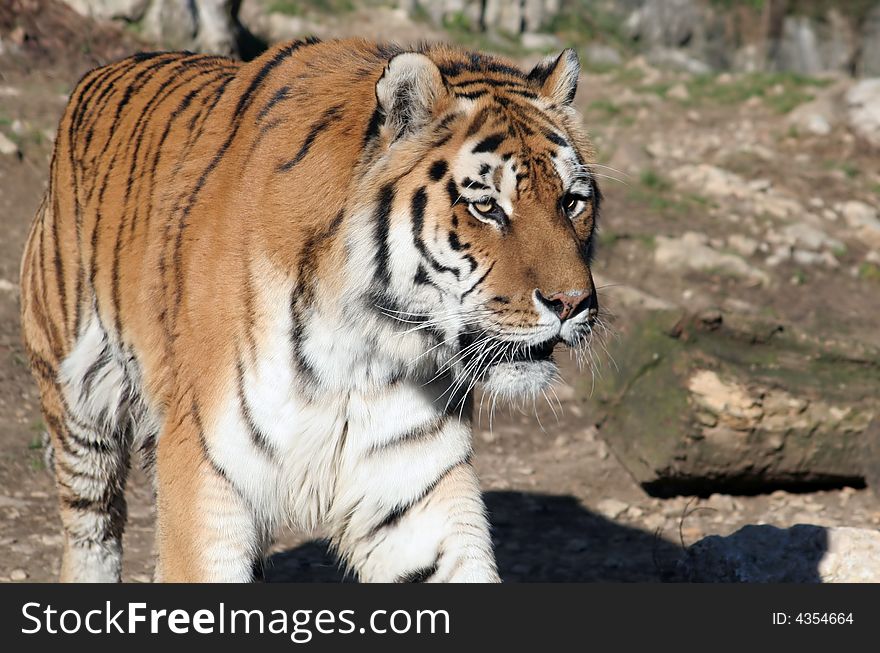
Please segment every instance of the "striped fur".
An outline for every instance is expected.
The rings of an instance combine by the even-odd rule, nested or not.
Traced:
[[[597,307],[588,263],[600,196],[590,165],[592,152],[571,105],[577,79],[577,60],[569,50],[525,73],[501,59],[432,45],[410,51],[358,40],[327,42],[308,40],[281,44],[251,63],[184,53],[144,53],[87,73],[75,90],[59,127],[48,189],[34,221],[22,263],[22,317],[25,342],[51,437],[65,539],[62,579],[107,582],[120,579],[125,483],[132,447],[141,447],[154,460],[159,581],[250,581],[275,533],[285,527],[327,533],[345,564],[366,581],[494,581],[498,579],[477,479],[471,465],[471,395],[477,382],[498,396],[538,395],[557,374],[550,352],[559,340],[577,348],[589,337]]]

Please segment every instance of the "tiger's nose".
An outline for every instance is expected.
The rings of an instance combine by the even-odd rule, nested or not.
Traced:
[[[572,318],[588,309],[593,313],[597,312],[598,306],[595,293],[591,291],[579,290],[571,290],[563,292],[559,292],[546,296],[541,291],[536,289],[535,294],[538,301],[552,311],[562,321]]]

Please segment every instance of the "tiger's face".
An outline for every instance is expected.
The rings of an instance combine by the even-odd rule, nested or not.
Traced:
[[[439,366],[454,371],[463,390],[481,381],[491,393],[509,398],[538,394],[558,376],[552,350],[560,342],[576,348],[588,341],[599,309],[590,269],[592,242],[601,195],[589,165],[592,150],[577,126],[578,119],[570,107],[580,67],[571,50],[538,66],[528,76],[505,68],[491,76],[472,60],[473,67],[435,64],[422,55],[408,54],[393,58],[377,88],[377,96],[392,116],[398,103],[425,97],[422,118],[410,105],[389,158],[399,152],[399,167],[413,166],[396,187],[395,200],[407,209],[410,232],[395,231],[388,257],[404,282],[390,284],[388,293],[397,311],[432,336]],[[400,57],[410,57],[406,72],[394,68]],[[406,80],[395,86],[394,73]]]

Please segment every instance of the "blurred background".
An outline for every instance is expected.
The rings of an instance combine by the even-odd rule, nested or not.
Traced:
[[[507,56],[526,66],[564,47],[576,47],[584,67],[576,104],[598,149],[597,173],[605,196],[596,273],[601,304],[611,315],[583,369],[559,350],[565,380],[545,404],[497,409],[491,424],[484,409],[475,437],[476,461],[485,489],[503,578],[510,581],[810,580],[880,580],[880,508],[872,489],[880,479],[880,218],[880,2],[871,0],[269,0],[0,0],[0,582],[57,578],[61,538],[51,477],[45,466],[38,397],[26,367],[18,327],[18,264],[27,229],[45,186],[55,128],[69,93],[85,70],[142,49],[191,49],[251,59],[274,42],[311,34],[326,38],[355,35],[399,42],[446,41]],[[285,533],[265,570],[270,580],[342,580],[321,541]],[[148,581],[152,570],[152,512],[149,485],[136,471],[130,489],[125,579]]]

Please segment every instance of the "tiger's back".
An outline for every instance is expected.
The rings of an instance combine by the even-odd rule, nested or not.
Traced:
[[[62,579],[117,580],[120,573],[125,479],[133,446],[157,459],[159,578],[171,580],[248,580],[277,527],[326,528],[344,560],[366,579],[497,580],[486,523],[470,460],[469,394],[478,379],[494,374],[502,394],[550,380],[548,345],[486,343],[479,352],[467,327],[487,305],[501,329],[521,330],[530,311],[568,342],[581,342],[596,308],[587,261],[599,195],[586,165],[591,149],[569,112],[578,64],[566,53],[525,75],[504,61],[438,47],[412,51],[355,40],[325,43],[309,40],[281,44],[251,63],[188,53],[145,53],[90,72],[75,89],[58,131],[48,187],[26,246],[22,267],[22,317],[25,340],[56,455],[55,470],[66,537]],[[468,309],[456,319],[419,317],[450,301]],[[561,223],[543,199],[561,192],[570,222]],[[509,224],[517,210],[547,219],[543,224]],[[506,221],[481,213],[488,193]],[[426,324],[400,333],[400,315]],[[504,255],[511,248],[524,247],[522,257]],[[425,545],[406,548],[412,537]]]

